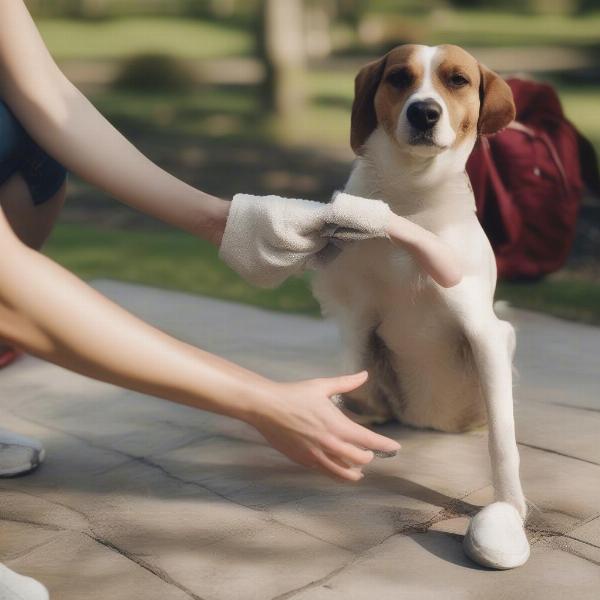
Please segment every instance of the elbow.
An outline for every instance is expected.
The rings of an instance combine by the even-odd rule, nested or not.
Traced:
[[[55,344],[49,335],[33,320],[17,308],[12,306],[0,297],[0,342],[21,348],[35,355],[45,357],[49,356],[53,352]]]
[[[2,299],[0,299],[0,342],[21,347],[23,346],[23,340],[21,339],[22,331],[22,320],[18,312]]]

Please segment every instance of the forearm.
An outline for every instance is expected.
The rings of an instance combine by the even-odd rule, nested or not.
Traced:
[[[214,232],[223,231],[229,203],[196,189],[164,171],[143,155],[110,124],[69,81],[57,74],[53,87],[57,88],[53,106],[47,102],[43,107],[30,106],[28,111],[25,103],[19,102],[21,117],[46,150],[68,169],[93,185],[132,207],[179,228],[214,242]]]
[[[263,378],[225,360],[181,342],[148,325],[119,307],[45,257],[15,242],[0,269],[0,338],[24,348],[40,357],[82,374],[117,385],[184,404],[247,420],[260,408],[256,390],[270,383]]]
[[[226,219],[229,202],[199,191],[167,173],[147,158],[122,136],[64,76],[50,56],[32,20],[21,2],[3,3],[0,7],[0,94],[32,136],[57,160],[69,170],[118,199],[133,207],[180,228],[218,244]]]

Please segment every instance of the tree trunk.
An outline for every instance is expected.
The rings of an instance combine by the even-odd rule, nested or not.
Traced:
[[[332,5],[328,2],[321,0],[318,2],[309,4],[306,10],[306,55],[312,59],[323,59],[330,55],[332,49],[331,30],[331,21]]]
[[[280,115],[286,117],[303,108],[306,102],[306,82],[305,71],[306,65],[304,31],[304,9],[303,0],[263,0],[261,26],[259,30],[259,45],[266,70],[264,97],[268,109],[273,110]]]

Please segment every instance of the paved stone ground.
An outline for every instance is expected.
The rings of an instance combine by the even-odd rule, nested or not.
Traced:
[[[491,499],[485,432],[452,435],[388,426],[382,431],[402,441],[403,449],[395,459],[376,459],[359,485],[342,485],[296,467],[266,446],[247,428],[238,423],[87,380],[29,357],[0,374],[0,423],[5,427],[41,438],[49,451],[46,464],[33,475],[1,481],[0,559],[15,569],[38,578],[48,586],[54,599],[203,600],[296,600],[561,599],[600,599],[600,330],[568,323],[518,310],[511,317],[519,328],[517,418],[525,492],[533,507],[527,528],[533,545],[531,559],[522,569],[499,573],[477,567],[462,555],[461,542],[468,516]],[[334,327],[327,322],[278,314],[187,295],[101,281],[97,287],[124,306],[175,335],[275,377],[294,378],[337,373],[338,342]]]

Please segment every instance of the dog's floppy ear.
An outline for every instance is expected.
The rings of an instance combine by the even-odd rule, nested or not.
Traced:
[[[485,135],[494,133],[504,128],[515,118],[516,111],[511,89],[505,81],[498,75],[480,63],[479,68],[481,77],[479,94],[480,96],[480,109],[478,123],[478,133]]]
[[[375,111],[374,100],[377,89],[382,77],[387,58],[387,55],[380,59],[370,63],[363,67],[355,78],[355,92],[351,115],[351,134],[350,139],[352,148],[356,154],[360,153],[361,148],[368,137],[377,126],[377,119]]]

